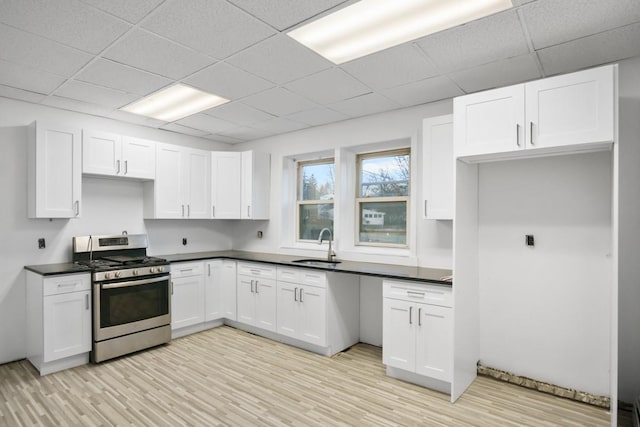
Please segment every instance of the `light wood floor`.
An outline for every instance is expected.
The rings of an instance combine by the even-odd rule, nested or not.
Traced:
[[[81,426],[105,425],[166,426],[193,425],[204,426],[227,425],[242,426],[265,425],[318,426],[339,425],[371,426],[385,425],[468,426],[606,426],[610,417],[605,410],[528,390],[480,376],[456,404],[449,403],[448,396],[384,376],[380,348],[361,344],[332,358],[323,357],[227,327],[221,327],[172,341],[172,344],[96,365],[88,365],[41,377],[26,360],[0,366],[0,426],[48,425]]]

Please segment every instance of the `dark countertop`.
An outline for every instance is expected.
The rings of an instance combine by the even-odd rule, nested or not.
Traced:
[[[305,259],[311,259],[307,257],[276,254],[238,251],[218,251],[164,255],[158,255],[162,258],[165,258],[171,262],[196,261],[200,260],[221,258],[237,260],[290,266],[295,267],[354,274],[396,279],[410,280],[452,286],[452,281],[442,280],[443,276],[451,276],[452,271],[445,269],[436,269],[396,265],[348,261],[344,260],[334,267],[312,266],[296,263],[292,260]]]
[[[334,267],[313,266],[294,263],[293,260],[310,258],[298,256],[238,251],[216,251],[163,255],[157,255],[162,258],[166,258],[170,262],[179,262],[196,261],[210,259],[228,259],[289,266],[335,272],[372,276],[386,278],[416,281],[452,286],[452,282],[441,279],[452,274],[451,270],[416,267],[351,261],[343,261]],[[91,271],[88,267],[72,263],[61,263],[57,264],[30,265],[23,268],[44,276],[87,272]]]

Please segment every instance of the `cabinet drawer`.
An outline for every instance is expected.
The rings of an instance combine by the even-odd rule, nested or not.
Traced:
[[[184,263],[175,263],[171,264],[171,274],[172,278],[190,277],[191,276],[203,275],[204,271],[204,262],[186,262]]]
[[[300,284],[302,284],[319,287],[326,287],[326,274],[323,272],[298,268],[283,267],[279,266],[277,268],[277,280],[279,281]]]
[[[248,276],[259,278],[267,278],[275,280],[277,275],[275,266],[265,264],[245,263],[238,263],[238,274]]]
[[[91,279],[90,274],[83,273],[81,274],[75,274],[49,277],[43,278],[43,296],[61,294],[80,291],[86,291],[91,289]]]
[[[452,289],[435,285],[422,284],[414,282],[409,282],[389,281],[385,280],[383,283],[383,295],[384,297],[435,305],[447,307],[453,307]]]

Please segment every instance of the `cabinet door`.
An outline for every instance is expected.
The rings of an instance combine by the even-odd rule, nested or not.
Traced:
[[[206,151],[196,150],[189,150],[186,155],[187,162],[184,169],[185,176],[184,183],[185,185],[184,190],[185,210],[185,218],[197,219],[200,218],[210,218],[210,153]]]
[[[415,371],[415,332],[417,320],[415,310],[415,306],[411,303],[405,301],[383,298],[383,363],[389,366],[399,368],[413,372]]]
[[[298,291],[302,285],[284,282],[277,282],[277,332],[282,335],[290,337],[297,338],[299,329],[299,312]]]
[[[154,186],[155,208],[155,218],[183,218],[185,209],[182,197],[183,178],[182,149],[183,148],[167,144],[157,144],[156,153],[157,166]]]
[[[255,312],[254,283],[254,279],[249,276],[243,276],[239,275],[237,279],[237,321],[243,323],[251,325],[255,325]]]
[[[453,219],[453,168],[454,164],[453,149],[453,115],[447,115],[423,120],[422,172],[423,176],[423,190],[424,196],[423,219],[440,219],[449,220]]]
[[[417,304],[417,316],[418,321],[416,337],[416,373],[447,382],[451,382],[452,348],[453,343],[452,314],[452,308],[421,304]]]
[[[224,317],[222,310],[222,295],[223,269],[223,260],[213,260],[205,263],[205,321],[217,320]]]
[[[236,219],[240,218],[241,203],[241,152],[213,152],[211,159],[211,188],[212,218],[223,219]]]
[[[459,97],[454,99],[454,150],[456,157],[515,151],[524,148],[524,85],[517,85]]]
[[[221,293],[222,305],[221,309],[222,313],[222,317],[235,321],[237,318],[237,291],[236,287],[237,275],[236,276],[237,268],[236,261],[230,260],[222,260],[222,267]]]
[[[253,152],[243,152],[241,155],[241,172],[242,176],[241,183],[241,219],[252,219],[253,177]]]
[[[172,279],[173,287],[173,291],[171,303],[171,311],[172,315],[171,324],[172,330],[204,322],[204,278],[201,274],[196,276],[184,277]]]
[[[321,346],[326,346],[327,341],[326,296],[326,289],[309,286],[302,286],[299,292],[300,308],[300,331],[299,338],[304,341]]]
[[[269,331],[276,332],[276,325],[277,315],[276,310],[277,298],[276,281],[269,279],[257,279],[254,287],[255,291],[255,326]]]
[[[122,168],[121,175],[127,177],[145,179],[155,179],[156,157],[155,142],[131,137],[124,136],[122,142]]]
[[[82,139],[83,154],[82,167],[83,173],[112,176],[122,175],[123,171],[123,165],[121,160],[122,148],[122,136],[115,134],[84,129]]]
[[[30,127],[28,189],[29,187],[28,212],[30,218],[72,218],[80,216],[81,210],[81,190],[82,156],[81,133],[80,129],[37,122]]]
[[[92,340],[91,327],[91,304],[90,291],[81,291],[47,296],[43,298],[44,349],[44,363],[91,351]]]
[[[556,146],[610,141],[614,141],[614,67],[601,67],[595,69],[544,79],[526,84],[526,140],[527,148]]]

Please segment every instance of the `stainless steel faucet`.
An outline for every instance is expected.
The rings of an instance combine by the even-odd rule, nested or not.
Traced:
[[[329,244],[327,257],[327,261],[328,261],[332,262],[336,256],[336,255],[332,248],[332,233],[330,229],[328,228],[324,228],[320,231],[318,239],[318,244],[322,244],[323,240],[323,238],[322,237],[325,231],[329,232],[329,241],[328,239]]]

